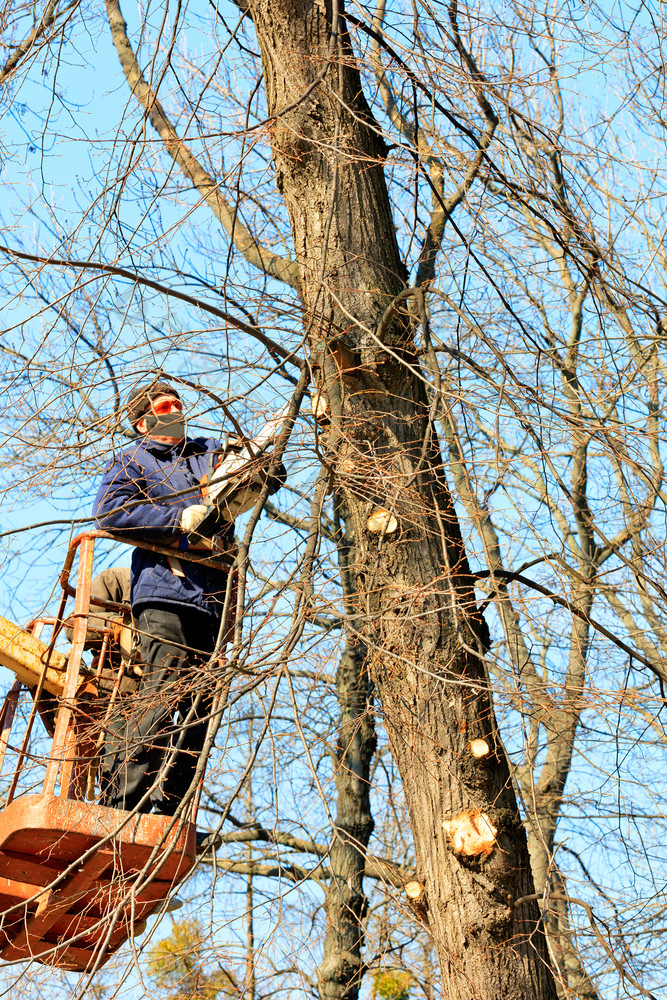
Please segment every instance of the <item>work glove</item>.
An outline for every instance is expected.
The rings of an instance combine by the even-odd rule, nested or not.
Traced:
[[[199,505],[192,505],[187,507],[182,511],[180,519],[180,528],[185,533],[194,532],[204,519],[211,509],[205,505],[201,504]]]

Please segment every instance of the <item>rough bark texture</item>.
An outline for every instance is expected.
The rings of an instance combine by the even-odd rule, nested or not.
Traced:
[[[367,848],[374,828],[370,800],[370,771],[376,744],[374,720],[370,710],[371,689],[365,645],[348,639],[336,674],[336,690],[340,712],[337,742],[333,754],[336,791],[336,814],[329,861],[331,876],[325,900],[326,924],[322,962],[318,969],[318,988],[321,1000],[356,1000],[363,974],[362,952],[367,901],[363,884]],[[348,612],[352,612],[354,589],[350,560],[353,540],[343,499],[337,490],[335,501],[335,521],[340,572]]]
[[[335,754],[336,816],[330,855],[331,877],[324,904],[327,919],[323,960],[318,969],[318,988],[321,1000],[356,1000],[362,975],[362,952],[367,901],[363,886],[366,850],[374,827],[369,800],[370,768],[376,742],[373,720],[368,711],[369,684],[363,648],[348,644],[339,664],[336,684],[341,713],[338,739]]]
[[[407,322],[388,308],[405,287],[407,275],[399,253],[382,166],[383,144],[376,131],[344,35],[344,24],[333,38],[331,5],[305,0],[253,0],[249,4],[261,48],[269,112],[275,116],[271,136],[277,179],[290,215],[312,357],[332,418],[327,443],[338,486],[345,498],[353,538],[351,559],[356,591],[355,620],[379,694],[390,742],[402,776],[428,909],[428,919],[442,967],[442,996],[451,1000],[552,1000],[556,997],[536,903],[512,904],[533,890],[525,833],[519,819],[507,762],[496,729],[482,654],[484,628],[478,616],[461,534],[441,470],[441,457]],[[397,515],[400,529],[388,536],[367,531],[368,516],[379,506]],[[492,752],[477,759],[468,750],[472,739],[486,739]],[[327,350],[341,340],[348,351]]]

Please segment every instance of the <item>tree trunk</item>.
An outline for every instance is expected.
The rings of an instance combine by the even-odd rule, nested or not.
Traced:
[[[335,753],[336,815],[331,848],[329,867],[332,875],[325,900],[326,926],[323,961],[318,969],[318,987],[321,1000],[357,1000],[362,976],[362,953],[367,902],[363,886],[366,851],[374,826],[369,802],[370,767],[376,743],[373,721],[368,709],[368,674],[364,667],[364,650],[348,644],[341,659],[337,673],[337,691],[341,712],[338,739]]]
[[[536,889],[542,893],[548,890],[549,906],[545,916],[545,926],[552,960],[564,985],[559,985],[559,997],[564,998],[571,993],[583,1000],[599,1000],[597,992],[583,964],[569,913],[565,881],[554,859],[555,838],[566,782],[569,775],[576,736],[585,702],[587,660],[590,641],[590,628],[587,622],[573,618],[566,686],[560,701],[554,704],[544,724],[547,731],[547,753],[536,785],[525,789],[525,800],[534,804],[527,821],[528,843]],[[572,591],[569,600],[588,617],[592,611],[594,591],[592,578],[588,585]],[[580,564],[580,570],[584,575],[587,567]]]
[[[333,16],[329,0],[249,0],[262,57],[277,180],[290,216],[312,361],[330,412],[329,457],[347,508],[353,537],[351,564],[356,593],[355,621],[379,694],[390,743],[402,777],[431,928],[442,969],[442,996],[451,1000],[556,1000],[536,902],[513,903],[534,892],[525,836],[493,714],[483,656],[484,626],[478,614],[461,534],[442,472],[442,462],[409,324],[401,309],[391,310],[408,276],[398,249],[382,163],[385,150],[365,100],[341,20]]]
[[[367,849],[374,827],[370,803],[370,769],[376,746],[374,719],[370,711],[370,680],[366,663],[366,648],[348,640],[337,670],[336,689],[340,712],[337,742],[333,755],[336,792],[336,811],[329,865],[332,876],[325,899],[326,925],[322,962],[318,970],[318,988],[321,1000],[357,1000],[363,973],[362,954],[367,903],[363,883]],[[338,555],[344,598],[349,612],[353,588],[350,570],[350,553],[353,542],[346,513],[337,493],[335,507]]]

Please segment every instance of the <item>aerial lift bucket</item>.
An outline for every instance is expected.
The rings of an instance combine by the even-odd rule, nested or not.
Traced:
[[[91,971],[102,966],[128,938],[142,932],[148,915],[165,909],[170,895],[195,864],[197,793],[191,807],[189,820],[158,815],[124,812],[86,801],[95,774],[99,745],[93,734],[103,732],[106,704],[100,697],[100,676],[85,675],[82,658],[86,637],[95,539],[102,538],[125,541],[103,531],[90,531],[72,541],[61,579],[63,594],[51,642],[44,645],[36,635],[0,618],[0,663],[15,672],[17,679],[0,712],[0,769],[8,746],[20,687],[29,686],[35,700],[0,818],[0,958],[5,961],[33,960],[73,971]],[[40,791],[20,793],[28,773],[33,789],[35,760],[29,752],[30,729],[45,696],[57,705],[52,743]],[[53,648],[68,596],[75,596],[71,650],[67,658]],[[232,559],[222,556],[207,558],[179,552],[178,558],[196,561],[228,573]],[[76,591],[69,585],[69,577],[77,547],[80,551]],[[132,544],[169,556],[174,550],[133,540]],[[128,610],[121,605],[93,601],[110,611]],[[118,695],[120,674],[110,697]]]

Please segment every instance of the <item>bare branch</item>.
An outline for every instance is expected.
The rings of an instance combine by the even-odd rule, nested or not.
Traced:
[[[123,17],[118,0],[106,0],[107,13],[113,41],[130,88],[162,140],[166,151],[190,181],[226,231],[233,243],[251,264],[272,277],[284,282],[298,290],[300,282],[298,265],[293,261],[278,255],[263,247],[241,222],[236,209],[225,199],[220,190],[221,185],[211,177],[177,134],[158,98],[147,83],[139,66],[127,33],[127,25]]]

